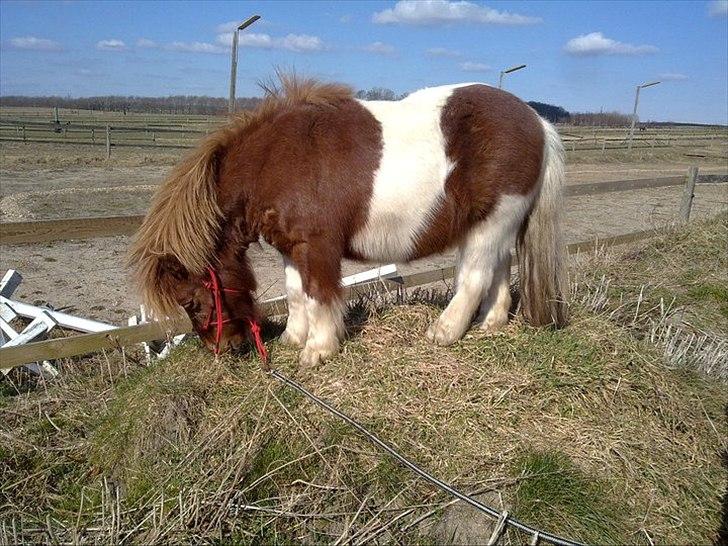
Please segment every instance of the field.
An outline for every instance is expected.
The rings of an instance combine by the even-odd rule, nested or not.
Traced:
[[[264,330],[276,366],[356,418],[417,463],[491,505],[540,528],[588,544],[704,544],[717,541],[725,498],[726,416],[728,286],[728,215],[723,215],[636,245],[577,257],[572,268],[574,318],[569,328],[559,331],[527,328],[516,320],[501,334],[488,336],[476,330],[451,348],[433,347],[422,335],[445,301],[438,292],[415,292],[396,305],[383,293],[351,306],[347,321],[350,334],[339,357],[315,369],[297,370],[295,351],[274,341],[282,325],[267,323]],[[297,542],[411,544],[486,543],[493,524],[411,475],[349,428],[260,372],[255,357],[213,358],[192,341],[177,349],[167,360],[146,367],[136,351],[112,352],[66,363],[60,381],[46,385],[17,371],[0,387],[0,464],[1,542],[194,542],[275,544]],[[503,544],[522,544],[529,538],[509,531]],[[697,336],[707,336],[700,350],[681,350]]]

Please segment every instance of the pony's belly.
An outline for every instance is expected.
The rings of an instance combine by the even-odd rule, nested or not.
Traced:
[[[405,262],[409,261],[414,239],[413,235],[409,230],[405,221],[399,214],[384,214],[372,219],[363,229],[358,232],[350,244],[353,255],[360,256],[363,260],[383,262]]]
[[[355,234],[349,245],[354,254],[370,261],[407,262],[413,259],[416,248],[417,239],[427,231],[430,223],[440,208],[443,182],[438,180],[430,183],[412,184],[412,188],[399,184],[400,192],[391,192],[385,196],[379,195],[379,200],[371,205],[366,224]]]

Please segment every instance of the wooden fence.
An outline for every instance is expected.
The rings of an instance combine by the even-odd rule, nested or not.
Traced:
[[[143,342],[156,340],[191,331],[191,323],[185,318],[165,323],[155,322],[108,331],[47,340],[8,348],[0,348],[0,369],[7,369],[30,362],[73,357],[105,349],[112,349]],[[615,191],[672,186],[684,184],[681,212],[683,219],[688,220],[695,183],[720,183],[728,181],[728,175],[708,175],[698,176],[697,168],[692,167],[686,177],[676,177],[659,179],[632,180],[573,186],[569,187],[568,195],[592,195]],[[384,279],[344,288],[344,297],[348,300],[354,299],[376,287],[399,289],[416,287],[452,278],[454,274],[454,267],[446,267],[441,269],[419,272],[404,276]],[[568,249],[570,253],[638,241],[666,232],[668,228],[648,230],[599,239],[593,239],[569,245]],[[15,241],[30,242],[29,238],[34,234],[46,236],[46,240],[55,240],[68,237],[68,233],[74,231],[67,225],[64,234],[54,234],[46,222],[44,229],[31,229],[28,225],[34,223],[25,223],[25,230],[16,230]],[[264,305],[262,311],[266,316],[286,314],[285,300],[275,300]],[[129,224],[121,224],[124,230],[129,230]]]
[[[95,238],[133,234],[141,224],[143,215],[127,216],[99,217],[8,223],[0,224],[0,243],[10,245],[48,242],[62,240]],[[566,186],[566,196],[585,196],[632,190],[681,186],[686,183],[686,176],[652,178],[583,184]],[[710,174],[708,175],[699,175],[696,182],[700,184],[728,183],[728,174]]]
[[[2,118],[0,122],[0,141],[67,144],[76,145],[106,146],[107,158],[111,153],[111,147],[167,148],[174,149],[193,148],[198,138],[223,122],[224,118],[218,118],[203,129],[198,127],[172,126],[162,123],[155,124],[150,121],[139,124],[118,125],[110,122],[105,125],[79,121],[52,122]],[[691,147],[718,142],[728,143],[728,133],[710,131],[699,133],[688,133],[680,131],[659,131],[636,135],[632,149],[649,149],[675,147]],[[627,150],[626,136],[618,130],[599,134],[599,130],[591,134],[578,134],[562,131],[565,149],[570,152],[601,150],[603,154],[608,150]]]

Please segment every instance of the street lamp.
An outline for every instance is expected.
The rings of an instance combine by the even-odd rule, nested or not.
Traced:
[[[636,91],[634,107],[631,123],[630,131],[628,139],[628,150],[631,150],[634,131],[635,126],[637,117],[637,112],[638,104],[640,93],[640,89],[656,85],[662,82],[659,81],[655,81],[647,83],[636,86]]]
[[[257,21],[260,17],[259,15],[255,15],[238,25],[237,27],[233,32],[233,40],[231,54],[231,68],[230,85],[229,104],[228,108],[230,115],[235,111],[235,96],[237,63],[238,35],[239,31],[243,30]]]
[[[507,69],[500,72],[499,83],[498,88],[502,90],[503,79],[505,74],[509,74],[518,70],[525,68],[527,66],[524,64],[515,66],[512,67]]]

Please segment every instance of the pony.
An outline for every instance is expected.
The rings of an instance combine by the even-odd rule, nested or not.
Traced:
[[[563,205],[564,151],[556,130],[525,103],[509,93],[481,83],[466,83],[421,89],[398,101],[358,101],[348,86],[283,75],[279,86],[265,87],[265,98],[255,110],[234,116],[227,125],[205,138],[171,173],[158,190],[131,247],[129,258],[144,302],[157,317],[176,317],[185,311],[205,344],[214,350],[237,348],[248,339],[259,317],[255,302],[256,281],[245,251],[261,237],[282,254],[288,310],[283,342],[301,347],[300,364],[312,366],[336,354],[345,332],[340,284],[340,263],[343,258],[375,262],[408,262],[458,246],[454,297],[425,333],[432,342],[444,346],[456,342],[465,334],[475,317],[479,327],[492,332],[507,324],[510,305],[511,248],[516,247],[520,284],[520,309],[528,324],[562,326],[567,322],[566,282],[560,220]]]

